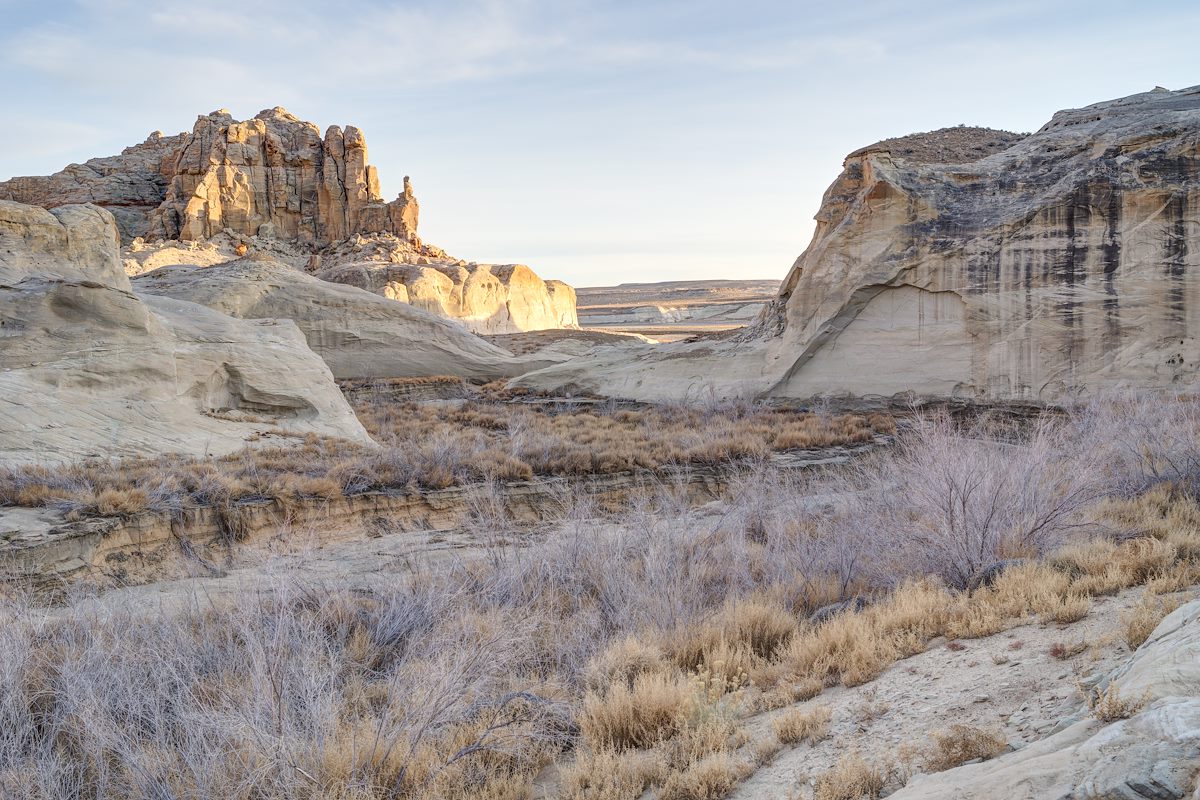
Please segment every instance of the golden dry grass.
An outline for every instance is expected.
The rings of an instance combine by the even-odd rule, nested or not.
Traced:
[[[601,749],[594,751],[579,751],[573,761],[560,769],[560,797],[564,800],[626,800],[639,797],[649,785],[660,783],[666,778],[666,770],[653,753],[642,751],[628,751],[620,752],[610,749]]]
[[[1105,723],[1110,723],[1131,717],[1143,708],[1148,700],[1146,696],[1131,697],[1122,692],[1116,684],[1110,682],[1104,689],[1088,693],[1088,705],[1094,718]]]
[[[1160,597],[1148,589],[1135,606],[1123,615],[1121,619],[1124,642],[1131,650],[1135,650],[1143,644],[1163,619],[1183,603],[1184,597]]]
[[[701,703],[694,681],[684,674],[658,671],[636,675],[631,685],[622,680],[614,681],[602,692],[590,692],[584,697],[580,720],[582,737],[592,748],[622,750],[653,747],[683,731]]]
[[[986,760],[993,758],[1005,751],[1007,744],[1003,738],[996,733],[968,725],[954,724],[947,729],[933,733],[932,737],[933,741],[926,759],[926,768],[932,772],[940,772],[977,759]]]
[[[578,407],[551,402],[539,406],[512,402],[514,393],[491,389],[479,399],[456,403],[410,403],[388,393],[393,384],[425,386],[446,382],[442,377],[388,382],[351,393],[354,409],[369,432],[383,446],[381,450],[314,435],[297,436],[278,429],[271,432],[281,446],[250,448],[222,458],[192,459],[174,456],[0,469],[0,506],[60,507],[74,518],[94,516],[128,516],[149,510],[171,513],[198,506],[226,507],[249,501],[273,501],[285,506],[299,502],[322,502],[371,491],[409,493],[489,481],[526,481],[538,476],[576,477],[643,470],[651,472],[761,458],[772,452],[868,442],[895,429],[893,418],[881,414],[829,416],[765,408],[749,408],[730,413],[688,407],[631,409]]]
[[[815,743],[828,737],[832,713],[828,707],[820,706],[812,709],[797,708],[792,709],[776,717],[773,721],[773,729],[779,741],[789,745],[801,742]]]
[[[856,752],[851,751],[842,756],[833,768],[819,775],[816,780],[814,790],[814,800],[874,800],[880,797],[886,781],[885,771],[868,763]]]
[[[681,771],[672,773],[663,784],[657,795],[658,800],[720,800],[754,771],[754,765],[742,759],[727,753],[715,753],[700,760]]]

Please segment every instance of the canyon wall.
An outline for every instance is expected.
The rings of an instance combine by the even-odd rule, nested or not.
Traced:
[[[1200,354],[1200,86],[1172,92],[1162,89],[1056,114],[1042,129],[1028,136],[977,128],[955,128],[887,140],[853,152],[823,199],[811,245],[794,263],[775,300],[752,327],[719,341],[679,344],[655,351],[634,346],[541,371],[520,380],[521,385],[582,390],[641,399],[662,399],[706,393],[801,399],[817,396],[893,397],[900,395],[1047,402],[1114,387],[1174,388],[1195,382]]]

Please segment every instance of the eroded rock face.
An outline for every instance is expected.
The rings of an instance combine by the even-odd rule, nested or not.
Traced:
[[[0,398],[0,464],[177,452],[192,455],[229,452],[269,434],[316,432],[368,443],[369,439],[339,391],[326,365],[308,349],[300,330],[289,320],[237,320],[192,303],[135,295],[120,263],[116,223],[111,214],[95,205],[67,205],[50,210],[0,200]]]
[[[355,127],[330,126],[322,138],[318,128],[278,107],[258,113],[252,120],[237,121],[224,109],[199,118],[168,168],[171,177],[163,202],[155,213],[150,232],[160,238],[191,240],[208,239],[227,229],[246,236],[261,234],[324,244],[339,241],[354,233],[389,232],[406,239],[416,236],[418,206],[407,178],[404,193],[390,204],[382,200],[376,168],[367,163],[367,146],[362,132]]]
[[[293,321],[303,333],[311,349],[323,358],[337,378],[365,378],[452,375],[481,380],[509,377],[563,360],[542,355],[517,357],[469,333],[463,326],[418,307],[393,301],[356,287],[324,281],[274,261],[249,258],[205,268],[181,265],[161,269],[133,278],[133,287],[140,295],[168,297],[200,304],[223,314],[245,319],[279,318]]]
[[[574,290],[562,282],[544,281],[525,265],[489,265],[454,263],[435,263],[424,265],[364,261],[341,264],[321,270],[316,275],[324,280],[358,287],[390,299],[405,302],[439,315],[459,320],[472,332],[483,334],[512,333],[556,328],[577,327]]]
[[[794,359],[770,391],[780,396],[804,395],[815,386],[834,392],[841,387],[813,363],[826,353],[862,339],[859,321],[880,303],[909,306],[887,331],[897,345],[886,350],[892,368],[866,354],[838,360],[845,371],[905,371],[913,392],[987,399],[1053,400],[1073,392],[1120,384],[1156,388],[1193,381],[1200,358],[1195,310],[1200,274],[1200,89],[1157,91],[1058,114],[1040,131],[995,154],[967,163],[922,163],[871,147],[849,158],[841,176],[827,192],[812,244],[796,263],[781,289],[784,329],[781,343]],[[945,366],[947,352],[958,353],[953,369]]]
[[[1050,401],[1113,386],[1156,388],[1192,383],[1200,363],[1200,314],[1200,87],[1171,92],[1159,90],[1061,113],[1028,138],[984,129],[954,129],[890,140],[854,152],[824,198],[815,234],[754,330],[731,342],[667,347],[660,354],[604,355],[528,377],[523,384],[543,388],[571,385],[605,394],[656,400],[700,391],[795,398],[829,395],[882,396],[905,394],[990,400]]]
[[[173,161],[188,135],[165,136],[160,132],[154,132],[143,143],[125,149],[120,155],[91,159],[83,164],[72,164],[54,175],[18,177],[0,183],[0,199],[49,208],[70,204],[92,203],[108,210],[116,220],[124,241],[149,234],[151,218],[165,197]]]
[[[314,123],[304,121],[277,106],[242,122],[223,109],[199,117],[191,132],[168,137],[156,131],[146,141],[114,156],[71,165],[52,176],[19,177],[0,183],[0,198],[47,208],[89,202],[107,209],[117,218],[124,242],[139,236],[190,241],[209,239],[227,230],[237,235],[275,237],[326,245],[360,233],[391,233],[406,241],[416,240],[419,209],[409,178],[405,177],[404,190],[395,201],[384,202],[375,167],[367,164],[367,147],[362,131],[353,126],[329,126],[323,137]]]

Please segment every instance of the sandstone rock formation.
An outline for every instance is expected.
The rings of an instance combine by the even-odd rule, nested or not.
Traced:
[[[565,283],[542,280],[522,265],[480,267],[454,258],[418,238],[419,206],[409,176],[396,200],[384,202],[375,167],[368,164],[365,138],[359,128],[330,126],[322,138],[319,128],[276,106],[242,122],[223,109],[198,118],[192,131],[168,138],[158,134],[116,156],[70,166],[53,176],[16,178],[0,184],[0,198],[51,208],[70,203],[91,202],[109,209],[118,219],[127,252],[127,272],[136,274],[179,263],[208,266],[259,251],[308,272],[376,261],[353,272],[331,270],[330,275],[351,275],[349,282],[368,289],[379,283],[388,299],[408,301],[441,315],[463,320],[471,330],[483,333],[507,333],[576,326],[574,292]],[[397,263],[416,285],[411,293],[405,280],[356,277],[365,271],[388,272]]]
[[[169,167],[171,178],[164,200],[153,216],[151,235],[186,240],[207,239],[227,229],[243,235],[259,234],[322,244],[340,241],[354,233],[391,232],[407,240],[416,236],[418,206],[407,177],[403,194],[390,204],[382,200],[376,168],[367,163],[367,147],[362,132],[356,127],[329,126],[323,138],[318,128],[278,107],[261,112],[253,120],[237,121],[224,109],[199,118]]]
[[[91,159],[83,164],[72,164],[54,175],[19,177],[0,183],[0,199],[49,208],[70,204],[91,203],[107,209],[116,219],[123,241],[149,234],[151,216],[163,201],[175,157],[187,137],[187,133],[168,137],[155,131],[141,144],[126,148],[120,155]]]
[[[68,205],[49,210],[0,200],[0,397],[0,464],[170,452],[198,455],[229,452],[269,433],[274,444],[285,441],[274,434],[315,432],[365,442],[370,440],[338,390],[326,365],[310,351],[297,327],[288,320],[236,320],[194,304],[163,298],[143,298],[134,293],[120,263],[116,222],[110,213],[94,205]]]
[[[167,267],[136,277],[131,284],[143,296],[163,296],[197,303],[231,316],[246,319],[273,318],[291,320],[301,329],[311,349],[323,358],[337,379],[450,375],[483,380],[509,377],[552,364],[567,357],[539,354],[519,358],[469,333],[461,325],[417,307],[387,299],[355,287],[324,281],[275,261],[247,258],[205,268],[183,265]]]
[[[525,265],[436,264],[420,265],[360,261],[327,268],[317,273],[318,277],[329,281],[351,285],[463,322],[472,332],[483,334],[511,333],[556,328],[577,327],[574,290],[562,282],[544,281]]]
[[[1045,739],[991,761],[959,767],[940,773],[915,777],[906,787],[890,796],[898,800],[981,800],[1000,797],[1015,800],[1070,800],[1086,798],[1126,798],[1130,800],[1193,797],[1200,766],[1200,601],[1193,601],[1170,614],[1125,665],[1105,678],[1098,690],[1113,685],[1125,700],[1145,700],[1143,708],[1129,718],[1106,724],[1091,717],[1083,706],[1063,730]]]
[[[522,384],[546,388],[570,386],[606,394],[653,400],[695,392],[801,398],[825,395],[884,396],[906,394],[990,400],[1049,401],[1110,386],[1163,387],[1193,382],[1200,359],[1196,305],[1200,274],[1200,86],[1173,92],[1159,90],[1061,113],[1028,138],[984,129],[957,129],[891,140],[854,152],[824,198],[812,243],[797,261],[755,330],[728,342],[679,344],[658,352],[634,349],[623,355],[602,354],[525,378]]]

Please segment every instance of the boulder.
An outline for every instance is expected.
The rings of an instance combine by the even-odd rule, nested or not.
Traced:
[[[165,267],[133,278],[134,291],[144,296],[161,296],[198,303],[227,315],[244,319],[274,318],[292,320],[304,334],[308,343],[339,379],[452,375],[479,381],[509,377],[565,359],[567,355],[550,352],[518,357],[479,338],[458,323],[416,307],[380,296],[353,286],[325,281],[273,260],[251,257],[205,268],[188,265]]]
[[[50,210],[0,200],[0,397],[0,464],[177,452],[189,455],[218,454],[236,450],[269,434],[318,433],[366,443],[370,440],[339,391],[327,367],[307,346],[298,328],[288,320],[240,321],[189,303],[135,295],[120,263],[116,222],[110,213],[96,206],[63,206]],[[272,435],[272,443],[286,442],[288,438]]]

